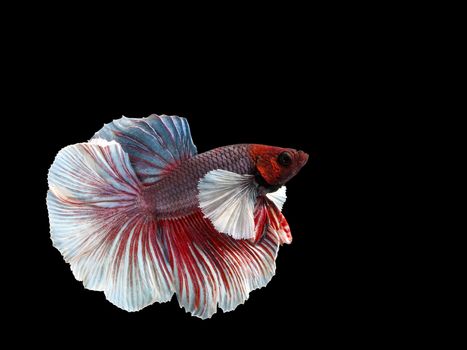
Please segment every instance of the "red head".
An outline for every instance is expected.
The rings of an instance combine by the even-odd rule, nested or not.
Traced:
[[[299,172],[298,171],[306,164],[309,155],[302,151],[298,151],[293,149],[253,144],[250,147],[250,155],[255,163],[257,170],[263,179],[271,186],[279,186],[284,184]]]

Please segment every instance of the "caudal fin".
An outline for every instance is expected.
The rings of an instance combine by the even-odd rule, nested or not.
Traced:
[[[92,290],[104,291],[107,299],[117,306],[128,311],[137,311],[155,302],[165,302],[170,300],[174,292],[172,272],[163,255],[160,239],[157,235],[157,223],[154,217],[145,211],[141,205],[141,182],[133,169],[128,156],[117,142],[98,139],[90,142],[68,146],[59,152],[49,171],[49,190],[47,196],[47,203],[49,214],[51,238],[55,247],[61,252],[64,258],[70,265],[76,279],[82,281],[85,287]]]

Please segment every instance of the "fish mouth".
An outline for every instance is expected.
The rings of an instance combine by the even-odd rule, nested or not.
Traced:
[[[297,174],[307,162],[309,158],[309,155],[305,152],[300,150],[296,150],[294,156],[296,164],[292,171],[292,172],[287,179],[287,180],[282,183],[283,184],[289,180]]]
[[[309,158],[309,155],[303,151],[299,150],[297,151],[298,161],[300,165],[300,168],[304,166],[307,162]]]

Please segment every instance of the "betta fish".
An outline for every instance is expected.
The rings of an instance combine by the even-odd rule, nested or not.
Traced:
[[[306,153],[292,149],[253,144],[238,144],[218,148],[199,154],[192,140],[187,120],[181,117],[152,115],[146,118],[122,118],[107,124],[88,142],[71,145],[60,150],[49,170],[47,201],[52,242],[70,265],[75,278],[83,283],[85,288],[104,292],[107,299],[116,306],[127,311],[137,311],[156,302],[167,302],[176,294],[180,306],[193,315],[205,319],[216,313],[218,305],[224,312],[233,310],[247,300],[251,291],[266,286],[275,273],[275,262],[280,244],[291,243],[292,238],[288,223],[281,212],[286,196],[284,184],[297,174],[308,160]]]

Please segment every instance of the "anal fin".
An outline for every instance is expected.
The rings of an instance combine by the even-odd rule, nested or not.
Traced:
[[[277,234],[270,229],[257,245],[249,240],[237,240],[227,235],[218,232],[209,221],[204,218],[202,211],[190,215],[176,220],[167,220],[159,222],[160,235],[164,238],[164,244],[167,248],[169,263],[174,274],[175,288],[180,306],[184,308],[193,315],[202,318],[208,318],[217,311],[217,306],[226,311],[233,310],[247,299],[252,290],[266,286],[275,273],[275,261],[279,244]]]

